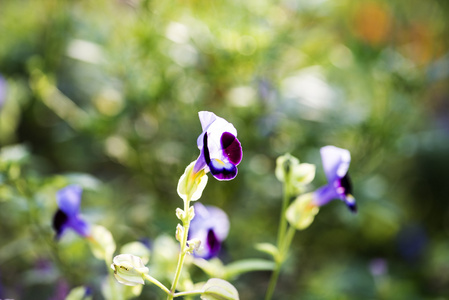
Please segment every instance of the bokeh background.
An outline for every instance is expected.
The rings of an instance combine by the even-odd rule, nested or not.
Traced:
[[[56,207],[55,192],[71,182],[84,186],[82,212],[88,221],[108,227],[119,245],[136,240],[152,241],[164,234],[173,236],[177,222],[175,209],[183,204],[175,191],[177,182],[185,167],[198,156],[196,140],[201,131],[197,111],[210,110],[234,124],[245,153],[236,179],[223,184],[210,178],[201,202],[223,208],[230,216],[231,230],[222,256],[225,262],[251,257],[269,258],[254,248],[254,243],[275,242],[281,202],[281,186],[274,176],[275,158],[289,151],[302,161],[317,164],[317,174],[311,189],[325,184],[318,148],[331,144],[351,150],[352,158],[350,170],[359,212],[353,215],[337,200],[322,208],[311,227],[297,234],[274,297],[280,299],[449,299],[449,100],[449,3],[441,0],[354,1],[346,0],[266,0],[230,1],[72,0],[4,0],[0,1],[0,253],[0,299],[63,299],[72,286],[90,285],[95,299],[102,299],[99,286],[107,268],[93,258],[83,240],[73,234],[54,244],[51,220]],[[243,299],[263,299],[270,272],[247,273],[233,282]],[[157,299],[157,287],[146,286],[140,299]]]

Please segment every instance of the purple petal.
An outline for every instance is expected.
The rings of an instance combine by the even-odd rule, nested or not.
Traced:
[[[205,206],[198,202],[194,205],[195,211],[195,216],[190,224],[189,235],[188,239],[199,238],[204,251],[195,254],[195,256],[207,259],[217,256],[221,248],[221,244],[227,236],[229,231],[229,221],[227,215],[220,208],[212,206]]]
[[[238,172],[237,167],[231,163],[218,160],[219,159],[212,159],[208,165],[209,168],[212,175],[217,179],[221,181],[224,180],[224,181],[231,180],[236,177],[236,176]]]
[[[314,198],[313,203],[317,206],[322,206],[334,199],[340,199],[340,195],[337,192],[335,188],[332,184],[328,184],[328,185],[323,186],[318,189],[314,192],[313,197]]]
[[[71,228],[80,235],[85,237],[90,234],[90,227],[88,223],[82,219],[79,215],[80,206],[82,190],[81,187],[75,185],[71,185],[62,189],[57,192],[57,200],[59,208],[55,214],[53,220],[53,227],[56,232],[56,238],[59,239],[67,228]]]
[[[198,158],[195,163],[193,170],[194,173],[196,173],[198,172],[207,166],[204,154],[204,151],[202,150]]]
[[[194,206],[195,212],[195,217],[191,222],[190,233],[195,234],[200,230],[212,228],[220,241],[223,241],[227,237],[229,230],[230,225],[229,220],[227,215],[224,211],[217,207],[209,205],[205,206],[199,202],[196,202]]]
[[[229,159],[232,164],[237,165],[241,162],[242,156],[242,151],[241,144],[235,136],[228,132],[224,132],[221,138],[221,143],[223,150],[224,155]]]
[[[82,188],[76,185],[71,185],[62,189],[57,192],[57,201],[59,209],[65,213],[69,217],[73,216],[78,214],[81,200]]]
[[[334,182],[319,188],[313,193],[314,201],[313,199],[314,204],[318,206],[322,206],[326,204],[332,200],[337,199],[344,201],[348,208],[353,212],[357,212],[357,208],[355,200],[351,193],[351,186],[348,174],[341,179],[334,180]]]
[[[325,146],[320,149],[321,156],[324,170],[329,183],[334,182],[337,178],[341,178],[345,176],[348,170],[351,159],[350,153],[348,150],[340,148],[333,146]]]
[[[68,226],[71,228],[80,235],[84,237],[90,235],[90,227],[88,223],[79,217],[77,215],[76,217],[69,219]]]
[[[206,133],[204,136],[204,146],[202,152],[205,161],[211,173],[216,179],[221,180],[230,180],[236,177],[238,171],[236,166],[229,162],[223,161],[216,159],[211,159],[208,147],[207,148],[208,142],[208,136]],[[198,163],[201,164],[201,162]]]
[[[217,118],[217,117],[214,113],[206,111],[201,111],[198,113],[202,128],[203,132],[207,130],[207,129]]]

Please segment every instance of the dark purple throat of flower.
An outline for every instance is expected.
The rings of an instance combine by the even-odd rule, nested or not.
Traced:
[[[357,212],[357,208],[355,200],[353,196],[352,195],[352,184],[348,172],[345,176],[340,179],[340,186],[343,190],[343,194],[344,200],[347,206],[351,211],[355,213]]]
[[[206,245],[207,251],[207,255],[203,258],[208,259],[209,259],[218,255],[221,248],[221,243],[216,236],[213,230],[214,229],[209,229],[207,236]]]
[[[220,180],[230,180],[236,177],[238,171],[236,166],[241,162],[242,156],[241,144],[235,136],[228,132],[224,132],[221,138],[221,143],[223,155],[223,159],[211,158],[210,153],[208,146],[208,135],[206,131],[203,138],[203,148],[205,161],[210,170],[211,174],[215,177]]]
[[[56,232],[55,239],[59,239],[61,236],[63,232],[66,227],[66,224],[68,220],[68,216],[62,210],[58,209],[53,218],[53,224],[52,222],[53,228]]]

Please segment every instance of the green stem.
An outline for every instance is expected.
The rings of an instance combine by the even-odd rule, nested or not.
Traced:
[[[165,293],[169,295],[171,293],[169,289],[164,285],[156,279],[153,277],[147,274],[144,274],[144,278],[155,285],[162,289]]]
[[[167,300],[172,300],[174,296],[176,289],[181,273],[186,253],[187,240],[190,223],[190,216],[189,211],[190,197],[191,199],[190,192],[185,202],[184,203],[184,207],[185,217],[183,221],[183,225],[184,229],[182,240],[180,241],[181,247],[178,260],[175,276],[171,287],[170,292],[168,295]]]
[[[278,238],[277,243],[278,249],[279,249],[286,233],[287,229],[287,221],[285,217],[285,214],[289,203],[290,195],[290,190],[288,182],[288,178],[286,178],[284,184],[284,191],[282,205],[281,213],[280,218],[280,222],[278,232]]]
[[[271,299],[275,289],[279,275],[281,267],[281,263],[277,262],[276,261],[276,266],[270,278],[269,287],[268,285],[267,291],[265,296],[265,300],[269,300]]]
[[[290,226],[288,229],[281,247],[281,253],[283,253],[284,261],[289,249],[294,236],[296,232],[296,230],[294,227]]]
[[[275,268],[271,276],[270,280],[265,297],[265,300],[269,300],[272,298],[278,279],[282,265],[285,259],[286,254],[288,251],[288,247],[285,247],[286,245],[285,241],[287,232],[287,221],[285,215],[286,211],[288,207],[290,197],[290,193],[289,179],[286,175],[284,182],[283,188],[284,190],[283,197],[278,234],[277,247],[279,252],[277,257],[275,257]],[[288,245],[289,247],[291,240],[289,236],[290,241]]]
[[[179,292],[174,294],[174,297],[186,296],[193,295],[197,295],[203,293],[203,291],[201,290],[192,290],[194,291]]]

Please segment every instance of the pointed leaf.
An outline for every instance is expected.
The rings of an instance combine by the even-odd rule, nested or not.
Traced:
[[[273,270],[275,266],[275,262],[262,259],[246,259],[244,260],[236,261],[226,266],[226,278],[232,278],[241,274],[253,271],[266,271]]]
[[[206,284],[203,287],[203,291],[200,297],[203,300],[239,300],[238,292],[234,286],[228,282],[224,280],[216,278],[213,278],[208,280]]]
[[[274,258],[276,259],[279,255],[279,251],[277,247],[275,245],[268,243],[260,243],[255,245],[255,248],[260,251],[266,253],[270,255]]]

